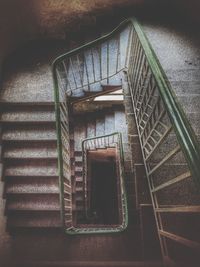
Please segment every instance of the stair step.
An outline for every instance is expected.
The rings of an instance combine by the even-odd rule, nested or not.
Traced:
[[[76,212],[80,212],[85,210],[83,209],[85,209],[83,204],[81,203],[79,204],[75,203],[77,204],[73,205],[73,211]]]
[[[34,145],[36,145],[37,144],[42,146],[45,145],[47,146],[56,145],[57,148],[57,140],[56,138],[52,138],[51,140],[51,138],[47,139],[43,138],[45,139],[14,139],[16,140],[11,139],[7,139],[1,140],[4,142],[2,142],[4,146],[4,147],[11,146],[19,145],[20,147],[20,145],[24,146],[31,145],[29,146]]]
[[[40,120],[42,119],[34,120],[16,120],[12,119],[14,120],[0,120],[1,124],[5,125],[7,127],[18,127],[18,125],[24,126],[29,125],[34,125],[36,127],[40,125],[41,125],[45,126],[43,125],[51,126],[55,128],[56,123],[55,120]]]
[[[76,182],[83,182],[83,177],[82,176],[78,177],[76,176],[75,178]]]
[[[77,187],[76,185],[75,191],[78,192],[82,192],[83,190],[83,186],[79,187],[81,186]]]
[[[44,107],[48,107],[53,109],[55,105],[55,102],[53,101],[42,101],[44,102],[36,101],[37,102],[31,101],[28,102],[24,101],[20,102],[14,101],[10,102],[8,101],[4,101],[0,100],[0,107],[3,107],[3,111],[4,110],[12,108],[20,108],[22,107],[31,108],[29,107],[34,108],[32,107],[37,108]]]
[[[6,122],[15,123],[13,122],[22,123],[36,123],[45,122],[43,123],[54,122],[55,120],[55,114],[54,107],[52,106],[36,106],[38,107],[32,106],[25,106],[21,105],[23,106],[5,106],[2,110],[0,117],[0,120],[5,123]]]
[[[5,193],[8,194],[45,194],[54,193],[58,194],[59,192],[58,177],[43,177],[45,178],[37,177],[33,177],[29,178],[25,177],[19,179],[18,177],[7,177],[5,187]]]
[[[44,228],[59,227],[59,229],[62,225],[60,215],[60,211],[36,211],[33,213],[26,211],[20,211],[14,212],[13,210],[12,214],[9,214],[7,222],[8,229],[23,228]]]
[[[142,248],[143,256],[145,260],[161,260],[161,254],[159,240],[157,232],[156,223],[154,215],[153,206],[150,204],[141,204],[139,210],[140,214],[141,228],[142,244]]]
[[[76,164],[76,161],[78,163],[82,163],[83,160],[82,155],[80,156],[75,156],[75,160],[74,158]]]
[[[83,202],[84,200],[84,196],[76,196],[75,198],[76,202]]]
[[[41,124],[42,125],[37,125],[37,127],[28,125],[19,125],[16,127],[15,128],[9,127],[3,130],[2,139],[3,140],[15,140],[13,141],[22,140],[46,140],[50,139],[51,140],[55,140],[57,139],[56,134],[55,127],[53,127],[46,125],[45,126]]]
[[[120,90],[122,87],[122,85],[113,85],[103,84],[101,85],[102,87],[102,91],[103,89],[104,93],[111,92],[118,90]]]
[[[75,165],[75,172],[82,172],[83,170],[83,166],[79,166]]]
[[[4,148],[3,158],[4,157],[5,159],[14,158],[12,159],[19,158],[38,158],[42,159],[43,158],[57,158],[56,142],[55,144],[55,142],[47,146],[47,144],[45,143],[33,143],[31,144],[29,143],[22,142],[17,144],[7,145]]]
[[[82,151],[74,151],[74,155],[75,157],[78,156],[76,157],[82,156]]]
[[[51,160],[47,161],[45,165],[44,164],[43,160],[37,161],[37,163],[32,160],[29,160],[29,162],[22,162],[24,161],[14,164],[6,164],[5,169],[4,175],[7,176],[56,176],[58,175],[57,166],[57,162],[55,161],[52,162]]]
[[[6,213],[8,212],[20,210],[29,211],[39,211],[39,210],[43,211],[60,210],[60,207],[59,194],[44,194],[46,195],[40,194],[25,194],[23,195],[11,195],[7,198],[6,207]]]

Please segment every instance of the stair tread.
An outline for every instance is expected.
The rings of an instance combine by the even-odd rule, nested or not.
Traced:
[[[5,146],[3,156],[5,158],[56,158],[57,156],[57,154],[56,143],[50,146],[47,146],[47,144],[36,144],[38,143],[32,144],[24,144],[22,141],[21,143],[17,145],[14,144],[9,146],[10,145]]]
[[[23,125],[25,126],[17,129],[16,128],[12,129],[8,129],[4,130],[2,136],[2,140],[42,140],[46,140],[50,139],[53,140],[55,139],[56,141],[56,132],[54,128],[45,127],[41,127],[42,125],[41,126],[36,128],[37,127],[29,126],[30,127]]]
[[[5,176],[22,176],[20,175],[27,176],[47,176],[51,175],[52,176],[56,176],[58,175],[57,171],[57,167],[55,166],[42,166],[38,167],[36,164],[36,166],[18,165],[14,165],[16,166],[12,166],[6,167],[5,172]],[[42,165],[42,162],[41,163]]]
[[[29,106],[27,107],[34,106],[55,106],[55,102],[53,101],[19,101],[21,102],[15,101],[9,101],[1,99],[0,101],[0,105],[4,107],[9,107],[18,106],[22,107],[20,106]]]
[[[45,179],[38,178],[40,179],[34,178],[30,179],[11,179],[6,183],[5,192],[7,194],[39,194],[44,193],[42,194],[51,193],[59,193],[58,177],[55,181],[55,179],[50,179],[48,178],[44,180]]]
[[[8,223],[8,228],[32,228],[60,227],[62,226],[60,215],[60,212],[58,211],[49,211],[51,212],[46,211],[45,213],[41,212],[34,212],[34,214],[27,212],[17,212],[19,213],[14,212],[14,214],[10,214],[8,218],[7,225]]]
[[[56,195],[54,194],[36,195],[31,195],[31,198],[29,195],[25,194],[26,195],[14,195],[10,196],[7,198],[6,207],[6,211],[17,210],[40,211],[38,210],[60,210],[59,194]]]
[[[42,106],[36,108],[31,106],[23,107],[24,106],[20,106],[18,107],[5,107],[2,111],[0,116],[0,120],[3,122],[15,122],[15,121],[19,123],[22,122],[47,122],[51,122],[55,121],[55,111],[50,106],[51,110],[50,111],[48,106],[40,107]]]

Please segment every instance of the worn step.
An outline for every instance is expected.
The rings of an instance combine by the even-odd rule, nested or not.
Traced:
[[[40,211],[60,210],[60,207],[59,194],[23,194],[18,195],[9,195],[6,202],[6,212],[21,210],[33,211],[37,211],[42,210]]]
[[[85,195],[79,195],[75,197],[76,202],[84,202],[85,201],[84,196]]]
[[[1,101],[4,102],[26,102],[24,103],[31,102],[53,102],[54,97],[53,93],[54,93],[50,67],[48,63],[46,65],[40,68],[36,66],[33,70],[33,65],[31,66],[31,70],[24,66],[23,67],[19,65],[17,67],[18,71],[13,75],[12,79],[5,81],[4,85],[4,89],[1,95]],[[35,61],[33,59],[29,59],[29,62]],[[30,63],[27,64],[30,66]]]
[[[82,151],[74,151],[74,156],[78,156],[76,157],[82,156]]]
[[[54,193],[58,194],[59,190],[58,177],[10,177],[6,177],[5,192],[5,194],[43,194]]]
[[[9,106],[11,107],[6,107],[6,110],[4,109],[1,114],[0,116],[0,120],[3,122],[18,122],[18,123],[22,122],[26,123],[25,122],[51,122],[55,121],[55,112],[52,106],[41,106],[37,107],[31,106],[13,106],[15,107]]]
[[[62,226],[60,214],[60,211],[36,211],[32,212],[24,211],[12,211],[12,212],[8,217],[7,222],[7,226],[9,230],[22,228],[55,228],[60,227]]]
[[[113,85],[105,84],[100,85],[102,86],[102,91],[105,93],[103,94],[116,91],[121,89],[122,87],[122,85],[118,84],[120,85]]]
[[[156,225],[156,221],[154,216],[153,207],[151,204],[141,204],[139,209],[140,215],[140,225],[142,244],[142,251],[144,259],[145,260],[161,260],[161,253],[158,235]]]
[[[77,172],[82,172],[83,170],[82,162],[77,162],[79,163],[74,162],[76,163],[74,167],[76,173]],[[80,164],[81,164],[81,165],[80,166]]]
[[[81,176],[76,176],[75,178],[76,182],[83,182],[83,177]]]
[[[5,127],[7,128],[3,130],[2,138],[3,142],[5,140],[15,140],[13,141],[22,140],[46,140],[50,139],[51,140],[55,140],[57,139],[56,134],[55,127],[54,127],[47,125],[43,125],[41,124],[36,126],[26,125],[19,125],[16,127],[15,128],[11,127]]]
[[[13,163],[15,162],[9,162],[11,163],[6,162],[5,166],[5,170],[4,175],[7,176],[57,176],[58,173],[57,168],[57,161],[55,160],[46,160],[46,164],[44,164],[44,160],[36,159],[38,160],[33,159],[35,160],[23,161],[25,160]]]
[[[76,186],[75,191],[76,192],[82,192],[83,190],[83,186]]]
[[[19,101],[21,102],[15,101],[3,101],[1,98],[0,102],[0,106],[1,110],[15,110],[13,109],[19,110],[23,109],[27,110],[32,109],[30,110],[42,109],[49,110],[51,111],[55,109],[55,102],[53,101],[35,101],[37,102],[31,101],[27,101],[29,102],[23,101]]]
[[[75,156],[74,160],[76,161],[74,162],[79,164],[82,163],[83,159],[82,155],[80,156]]]
[[[14,158],[12,159],[19,158],[57,158],[57,147],[56,142],[50,143],[52,144],[42,143],[26,143],[22,141],[21,143],[18,143],[10,145],[8,144],[4,146],[4,151],[3,156],[5,159],[10,158]]]

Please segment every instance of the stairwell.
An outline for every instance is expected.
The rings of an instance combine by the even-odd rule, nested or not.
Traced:
[[[5,211],[7,218],[7,227],[9,231],[28,228],[61,228],[57,162],[56,134],[55,121],[55,115],[52,90],[51,74],[48,62],[52,56],[65,50],[60,42],[54,44],[46,50],[46,44],[40,45],[40,51],[36,53],[38,44],[23,50],[15,56],[15,64],[8,65],[4,80],[4,86],[1,92],[1,114],[2,136],[4,196],[6,200]],[[53,48],[54,52],[50,52]]]
[[[83,216],[83,170],[81,144],[82,140],[88,137],[102,135],[116,131],[122,132],[125,157],[125,164],[126,186],[128,198],[129,222],[128,227],[124,232],[113,234],[74,236],[65,235],[61,230],[62,225],[60,217],[59,182],[57,160],[55,116],[54,118],[53,90],[48,63],[51,58],[65,50],[62,44],[55,44],[47,51],[45,45],[39,53],[36,45],[21,54],[27,55],[22,60],[19,54],[16,58],[14,66],[8,65],[7,75],[4,82],[4,87],[1,93],[1,111],[3,162],[4,197],[6,202],[5,211],[7,218],[7,227],[13,237],[12,252],[13,259],[21,266],[51,266],[51,264],[58,266],[144,266],[162,266],[160,256],[160,250],[153,211],[152,201],[150,197],[142,154],[137,130],[136,122],[133,118],[134,112],[131,100],[131,93],[128,87],[121,85],[121,76],[118,75],[106,82],[100,83],[93,83],[90,89],[82,88],[73,93],[67,84],[68,96],[74,106],[81,101],[90,102],[99,94],[111,92],[111,87],[106,90],[107,87],[112,86],[123,89],[124,101],[115,105],[101,105],[91,112],[85,111],[81,113],[70,113],[70,148],[71,176],[73,188],[73,203],[72,207],[74,222],[81,221]],[[116,45],[119,40],[115,39],[106,47],[102,46],[103,55],[101,59],[104,62],[109,49],[114,54],[122,52],[123,41],[127,39],[127,32],[123,31],[120,41],[120,48]],[[165,196],[160,197],[164,204],[170,205],[175,198],[176,191],[172,192],[174,198],[168,198],[169,192]],[[108,66],[104,68],[104,76],[115,68],[113,56]],[[92,64],[92,58],[89,54],[85,63],[87,67]],[[179,164],[182,172],[184,168],[181,164],[174,162],[172,174]],[[179,230],[184,233],[188,222],[184,222]],[[172,231],[177,231],[179,223],[172,226]],[[85,67],[82,78],[88,79]],[[172,222],[171,218],[166,218],[166,226]],[[162,179],[162,173],[157,178],[158,185]],[[173,253],[175,249],[173,244],[168,244]],[[89,68],[90,76],[95,76]],[[181,259],[181,249],[177,259]],[[74,78],[74,74],[72,70],[70,75]],[[77,84],[81,81],[76,77]],[[178,221],[184,217],[179,216]],[[76,73],[80,72],[77,67]],[[198,224],[194,226],[198,229]]]
[[[54,57],[52,51],[38,53],[37,48],[33,46],[22,60],[18,53],[15,64],[7,73],[1,95],[1,111],[3,158],[4,167],[3,176],[5,186],[4,195],[6,201],[5,212],[7,219],[7,227],[13,238],[12,245],[12,256],[17,265],[27,264],[37,266],[48,266],[50,261],[56,262],[56,266],[81,266],[85,265],[90,266],[131,266],[137,265],[145,266],[144,258],[141,249],[141,233],[139,212],[134,205],[136,196],[134,186],[132,163],[130,147],[128,143],[128,131],[124,108],[122,103],[111,105],[106,104],[104,108],[94,113],[88,113],[87,116],[75,115],[71,125],[71,161],[75,185],[74,190],[75,199],[73,212],[78,216],[82,211],[82,166],[80,140],[86,137],[109,133],[113,131],[122,131],[125,156],[126,182],[128,191],[129,221],[128,229],[124,232],[113,235],[112,234],[70,237],[61,232],[58,174],[57,162],[55,119],[50,71],[47,63],[50,57]],[[153,266],[160,266],[156,257],[150,260]],[[64,48],[58,46],[59,52]],[[41,61],[41,53],[44,57]]]

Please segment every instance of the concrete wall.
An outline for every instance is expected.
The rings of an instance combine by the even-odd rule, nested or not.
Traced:
[[[107,13],[114,13],[121,8],[127,7],[134,12],[134,9],[144,6],[147,2],[155,6],[156,1],[152,0],[93,0],[95,1],[87,0],[30,0],[0,0],[0,39],[0,78],[2,64],[8,55],[15,49],[29,40],[48,38],[55,38],[64,39],[66,36],[66,32],[77,29],[82,23],[89,24],[94,22],[96,16]],[[0,223],[0,266],[5,266],[2,260],[9,258],[9,254],[12,244],[9,235],[6,233],[5,228],[6,217],[4,217],[4,202],[2,198],[3,190],[3,182],[0,182],[0,214],[1,218]],[[181,11],[186,20],[190,17],[192,23],[196,22],[200,23],[199,12],[200,2],[197,0],[176,0],[176,11]],[[147,34],[154,40],[156,48],[156,38],[153,37],[158,34],[154,26],[153,29],[147,28]],[[154,13],[165,12],[165,9],[156,8]],[[0,161],[0,170],[2,173],[2,165]],[[150,13],[149,9],[145,10]],[[169,16],[171,15],[169,11]]]

